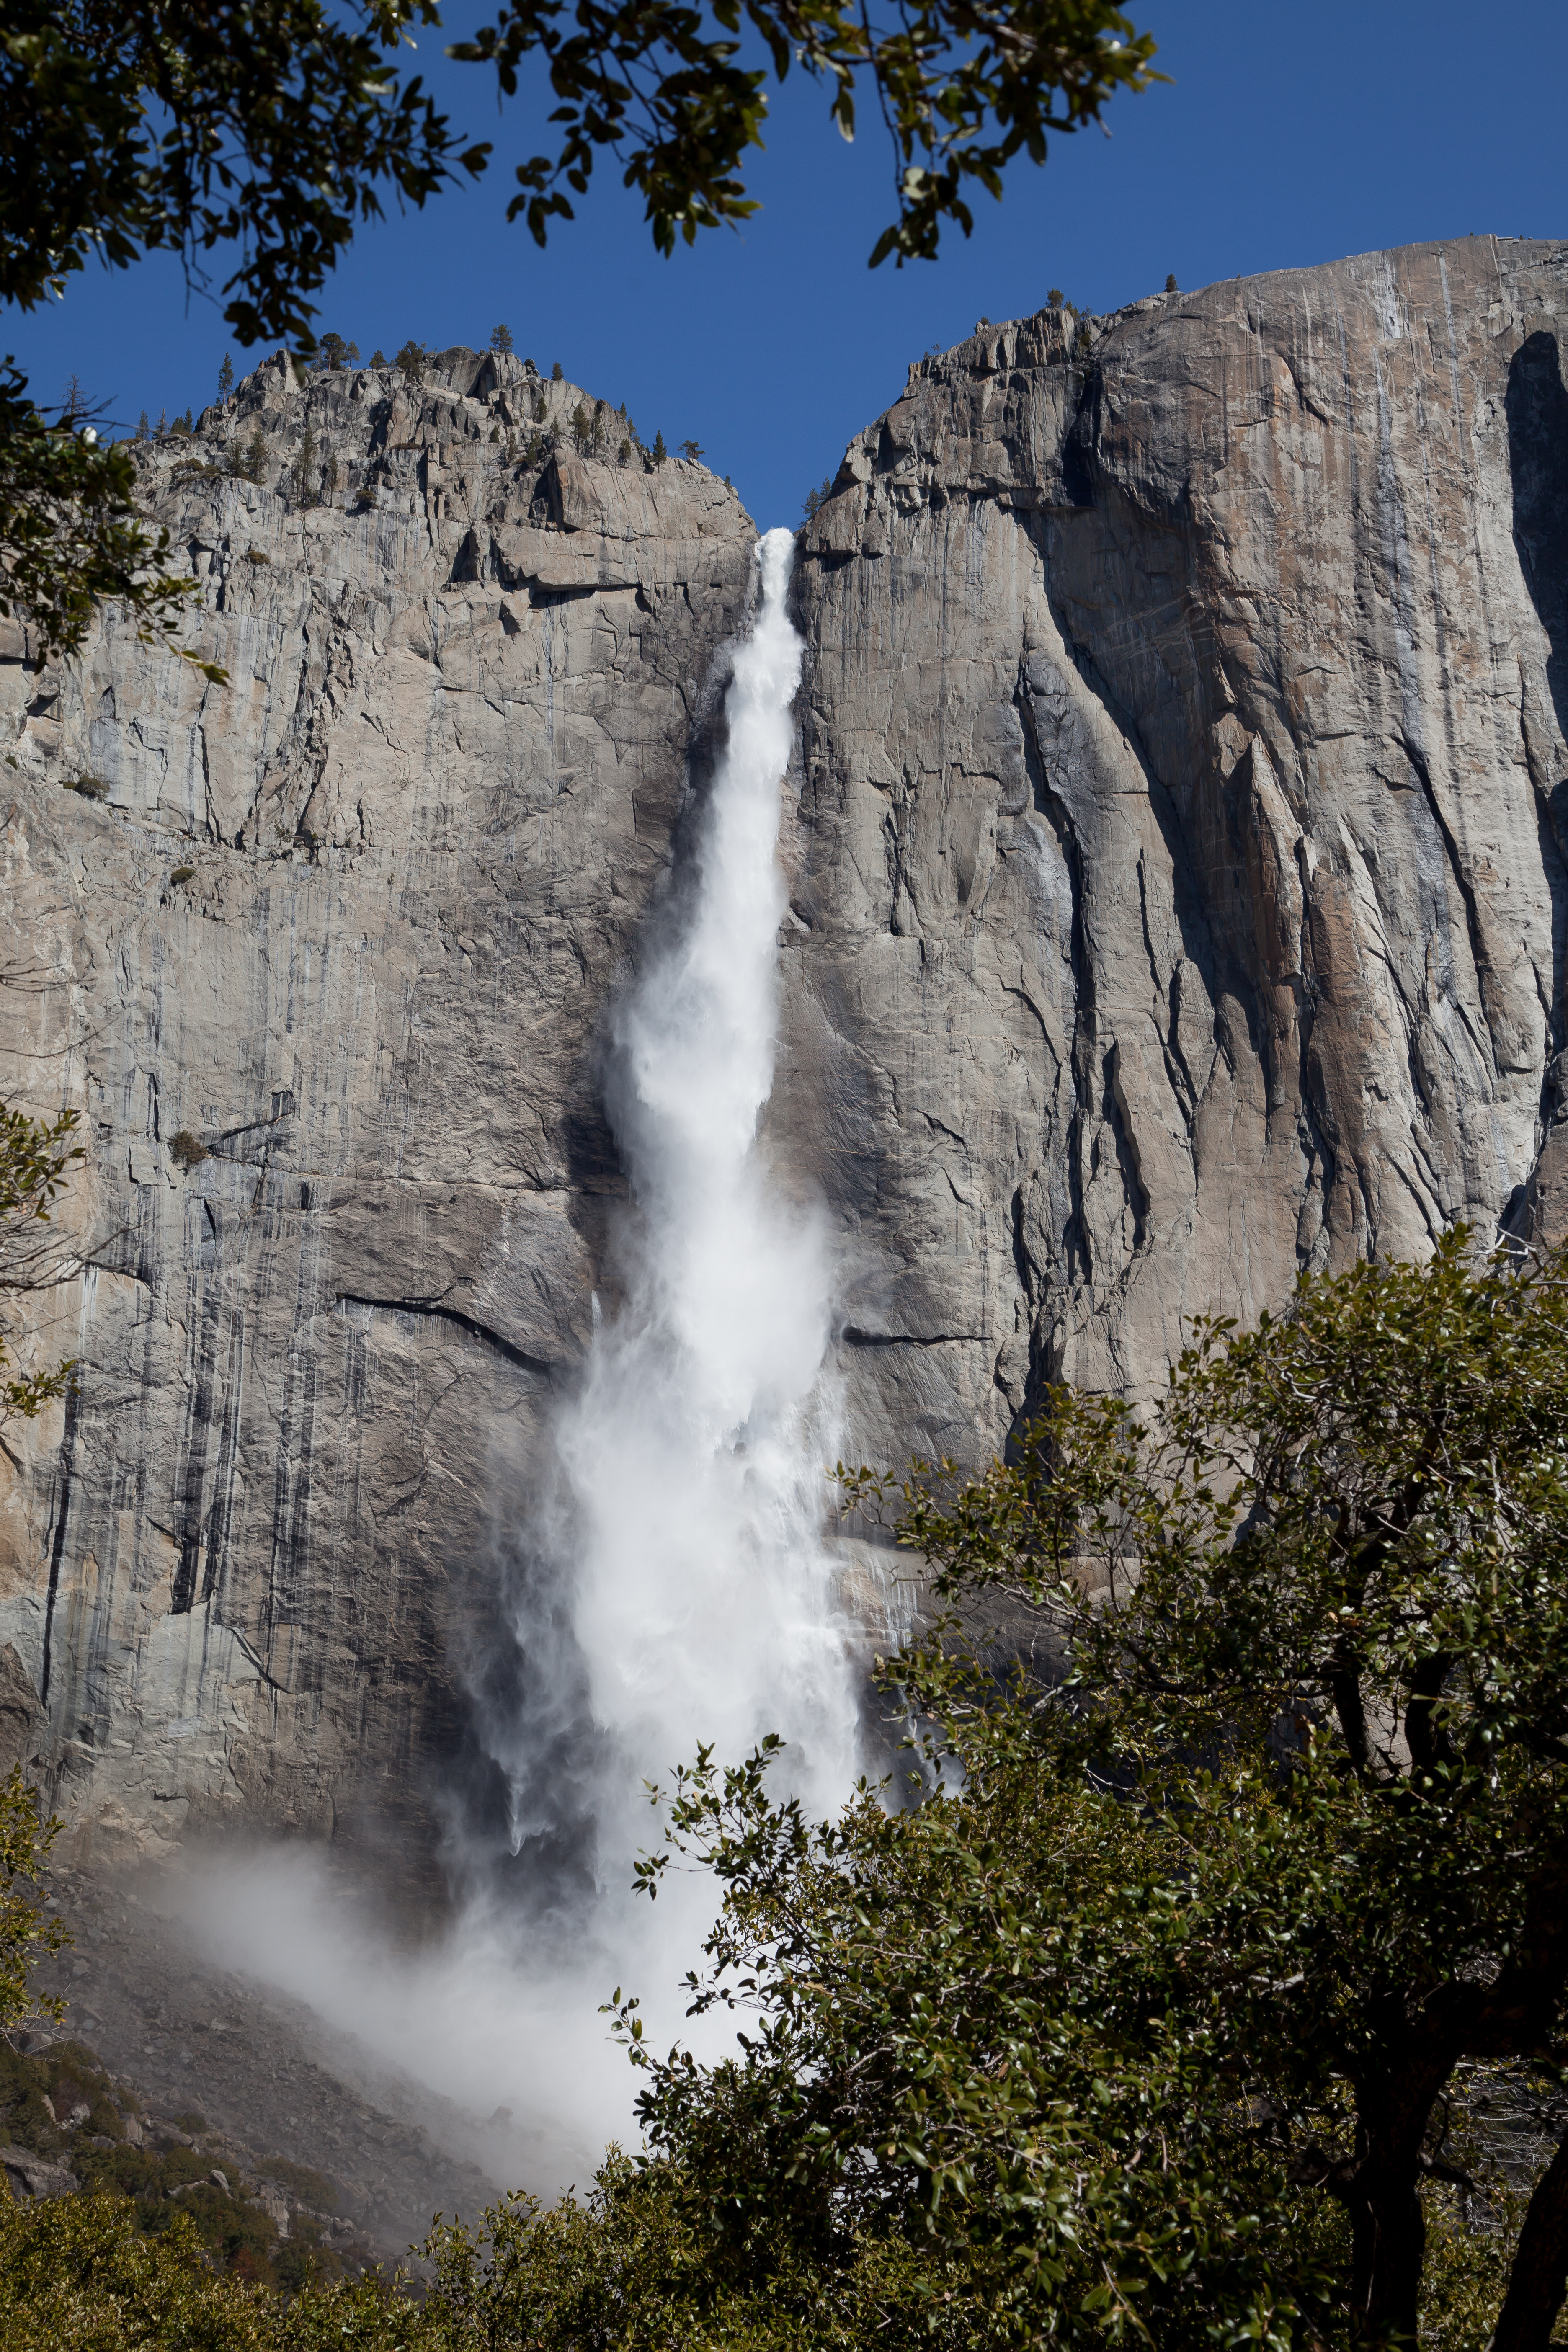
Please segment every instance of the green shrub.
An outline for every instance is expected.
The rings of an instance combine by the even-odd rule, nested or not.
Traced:
[[[169,1145],[170,1154],[180,1166],[188,1171],[212,1155],[195,1134],[187,1129],[182,1129],[171,1138]]]
[[[251,2352],[280,2340],[244,2289],[215,2275],[205,2262],[191,2220],[177,2216],[166,2234],[154,2241],[142,2233],[128,2200],[86,2197],[0,2208],[0,2346],[6,2352]]]
[[[257,2169],[263,2177],[276,2181],[289,2189],[297,2199],[319,2210],[335,2213],[342,2205],[342,2193],[337,2184],[320,2171],[280,2156],[272,2156],[259,2160]]]
[[[241,478],[246,478],[259,486],[264,482],[267,454],[266,441],[261,427],[258,425],[248,444],[242,452],[237,443],[231,450],[228,460],[229,469]]]
[[[94,773],[84,771],[73,778],[66,780],[64,788],[88,800],[98,802],[105,801],[110,797],[111,787],[109,782]]]
[[[194,865],[185,864],[174,868],[170,877],[171,884],[175,885],[183,884],[194,878],[197,871]]]
[[[331,2278],[305,2224],[279,2245],[265,2219],[206,2181],[165,2205],[151,2229],[141,2201],[110,2190],[16,2207],[0,2199],[0,2352],[959,2352],[1024,2344],[980,2244],[960,2255],[938,2237],[868,2231],[813,2250],[782,2215],[727,2234],[711,2231],[669,2167],[636,2164],[612,2149],[588,2197],[546,2209],[521,2194],[501,2200],[473,2228],[438,2224],[420,2252],[433,2276],[417,2296],[401,2273]],[[1426,2199],[1430,2263],[1421,2317],[1426,2352],[1486,2352],[1523,2200],[1498,2190],[1475,2221],[1466,2221],[1454,2192],[1437,2187]],[[1211,2341],[1194,2313],[1194,2346]]]

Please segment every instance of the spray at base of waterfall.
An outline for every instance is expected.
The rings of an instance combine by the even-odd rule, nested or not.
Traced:
[[[787,614],[792,535],[774,530],[758,544],[758,602],[752,634],[735,647],[724,704],[728,736],[693,833],[690,864],[613,1020],[605,1102],[629,1177],[632,1202],[615,1241],[624,1292],[617,1313],[597,1324],[582,1382],[555,1419],[553,1475],[540,1484],[516,1558],[510,1622],[497,1627],[486,1735],[507,1799],[506,1856],[492,1832],[490,1883],[473,1896],[483,1916],[515,1885],[536,1924],[563,1925],[575,1905],[580,1930],[617,1949],[631,1930],[616,1925],[637,1852],[652,1839],[643,1787],[708,1744],[721,1759],[742,1757],[768,1731],[784,1736],[790,1786],[826,1808],[853,1780],[857,1761],[855,1670],[823,1534],[834,1391],[825,1377],[836,1272],[822,1215],[789,1197],[771,1169],[760,1130],[773,1082],[780,1011],[779,932],[788,904],[777,848],[803,646]]]
[[[617,1986],[638,1991],[655,2044],[692,2038],[679,1988],[717,1907],[717,1889],[700,1874],[668,1880],[656,1906],[630,1893],[637,1853],[659,1842],[644,1786],[710,1743],[721,1763],[776,1730],[789,1742],[781,1777],[820,1811],[831,1809],[858,1769],[856,1672],[823,1532],[835,1398],[825,1375],[835,1274],[821,1218],[785,1197],[758,1137],[773,1083],[779,1012],[778,930],[788,903],[776,850],[802,646],[787,615],[791,534],[773,531],[759,545],[759,600],[752,634],[734,650],[726,745],[695,830],[692,868],[614,1023],[606,1105],[629,1171],[634,1203],[617,1241],[625,1304],[598,1328],[581,1385],[555,1420],[553,1465],[507,1536],[508,1605],[483,1664],[478,1757],[489,1809],[453,1821],[468,1895],[460,1923],[437,1949],[395,1953],[374,1922],[296,1851],[212,1864],[191,1900],[214,1958],[280,1986],[479,2117],[510,2105],[518,2122],[516,2181],[538,2191],[588,2179],[607,2139],[635,2140],[635,2075],[599,2012]],[[730,2040],[716,2019],[695,2038],[698,2055],[712,2055]]]

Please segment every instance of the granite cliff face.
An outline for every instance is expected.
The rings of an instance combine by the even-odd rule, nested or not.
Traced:
[[[32,1726],[61,1805],[105,1843],[139,1847],[234,1811],[321,1834],[424,1814],[430,1759],[457,1739],[464,1635],[482,1620],[493,1523],[557,1375],[579,1359],[588,1332],[605,1195],[621,1183],[595,1087],[595,1026],[670,852],[721,646],[748,612],[755,533],[734,496],[699,466],[644,470],[537,446],[584,396],[525,376],[523,362],[448,352],[415,393],[390,369],[294,382],[276,362],[146,460],[150,499],[202,584],[195,646],[228,670],[225,689],[108,618],[86,656],[62,672],[33,670],[19,630],[5,649],[5,1085],[14,1099],[80,1108],[91,1168],[70,1203],[90,1269],[72,1291],[41,1298],[40,1348],[81,1356],[87,1376],[65,1422],[11,1430],[0,1538],[0,1631],[47,1720]],[[228,470],[261,437],[258,485]],[[187,1170],[171,1143],[184,1136],[209,1155]],[[331,503],[303,503],[333,473]]]
[[[1568,410],[1561,354],[1568,247],[1483,239],[1385,254],[1143,301],[1082,331],[1055,313],[998,326],[911,370],[905,395],[848,449],[833,498],[805,533],[800,604],[813,650],[805,709],[790,1013],[796,1150],[811,1151],[862,1268],[845,1333],[859,1426],[909,1447],[998,1439],[1044,1377],[1140,1390],[1158,1376],[1194,1310],[1255,1316],[1309,1268],[1371,1251],[1419,1255],[1452,1219],[1554,1238],[1568,1223],[1563,946],[1568,919]]]
[[[7,886],[0,1086],[33,1108],[81,1107],[92,1157],[74,1213],[89,1269],[37,1344],[81,1354],[87,1372],[69,1416],[3,1436],[0,1719],[96,1845],[141,1846],[229,1816],[338,1834],[425,1819],[493,1576],[492,1528],[524,1486],[542,1414],[581,1356],[619,1171],[599,1107],[595,1043],[702,784],[723,652],[750,597],[752,525],[710,474],[538,446],[584,398],[508,362],[450,352],[416,395],[384,370],[293,383],[274,365],[148,461],[150,496],[203,583],[193,642],[230,671],[221,691],[108,619],[79,664],[39,673],[16,632],[0,683]],[[1047,1376],[1147,1387],[1199,1308],[1257,1314],[1305,1266],[1422,1247],[1453,1216],[1551,1236],[1568,1223],[1563,956],[1568,910],[1568,406],[1560,355],[1568,247],[1477,239],[1221,286],[1081,323],[1051,312],[994,327],[911,372],[905,395],[851,447],[796,562],[807,665],[786,814],[785,1034],[770,1130],[780,1164],[825,1198],[843,1247],[847,1446],[871,1456],[994,1444]],[[263,484],[223,470],[261,427]],[[209,1154],[186,1171],[169,1148],[184,1132]]]

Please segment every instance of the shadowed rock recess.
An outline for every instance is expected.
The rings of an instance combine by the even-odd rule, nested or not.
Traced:
[[[144,461],[150,501],[202,586],[191,643],[230,673],[219,689],[108,615],[79,663],[40,669],[14,629],[0,677],[5,876],[0,1089],[34,1109],[81,1108],[90,1160],[68,1210],[86,1278],[30,1300],[37,1349],[83,1360],[69,1410],[4,1434],[0,1506],[0,1735],[40,1765],[84,1863],[148,1853],[229,1821],[366,1840],[427,1838],[494,1580],[496,1533],[523,1504],[549,1405],[583,1356],[621,1173],[600,1107],[598,1040],[707,778],[724,658],[751,598],[752,524],[705,468],[581,455],[566,424],[586,396],[507,360],[449,351],[415,390],[385,369],[294,382],[277,362]],[[1152,299],[1103,320],[1042,311],[916,365],[901,399],[853,445],[800,547],[794,595],[808,646],[784,843],[793,887],[772,1150],[791,1185],[825,1199],[842,1257],[845,1450],[873,1459],[995,1445],[1048,1377],[1146,1391],[1201,1308],[1255,1316],[1306,1267],[1423,1249],[1453,1217],[1542,1238],[1568,1230],[1563,954],[1568,930],[1568,247],[1474,238]],[[231,471],[261,433],[261,482]]]

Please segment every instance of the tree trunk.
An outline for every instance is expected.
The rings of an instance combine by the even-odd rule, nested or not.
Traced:
[[[1492,2342],[1491,2352],[1545,2352],[1568,2284],[1568,2141],[1560,2142],[1552,2161],[1533,2192],[1521,2230],[1506,2294]]]
[[[1425,2254],[1425,2222],[1414,2164],[1373,2162],[1361,2167],[1364,2188],[1351,2204],[1353,2252],[1352,2323],[1357,2341],[1379,2347],[1397,2341],[1414,2347],[1417,2340],[1417,2305]]]

